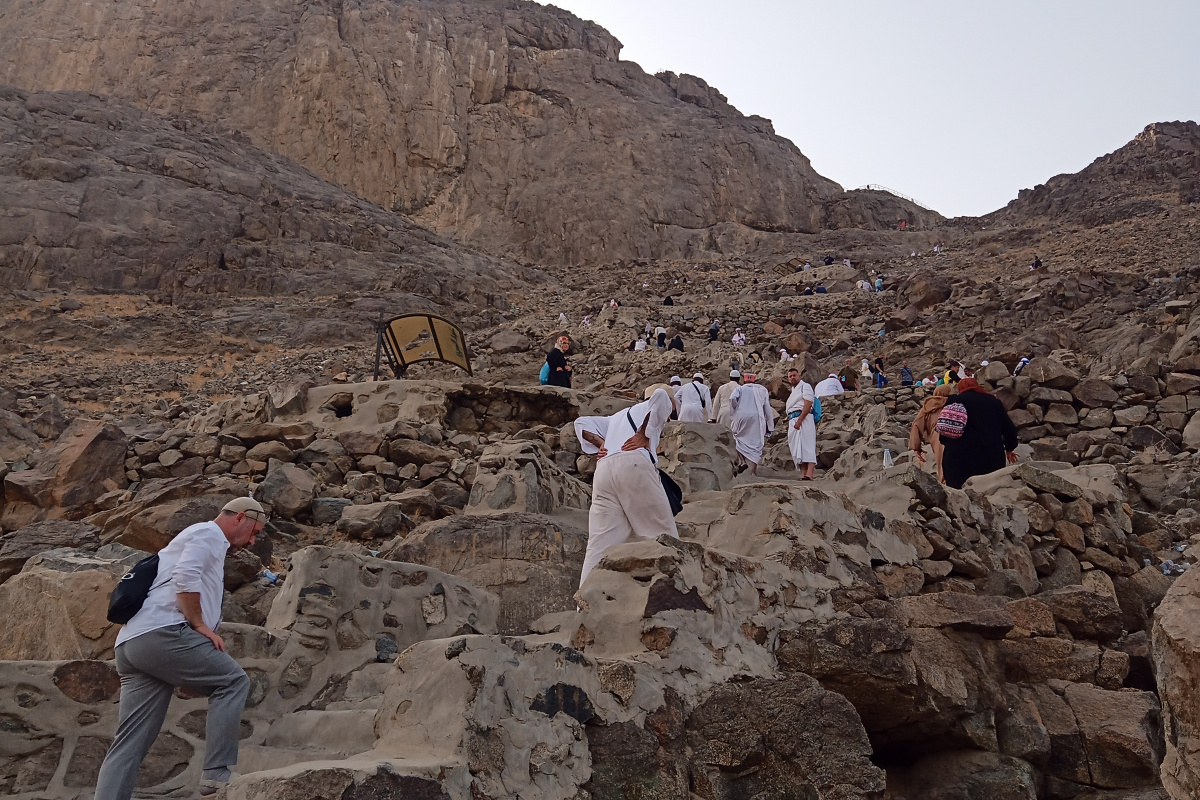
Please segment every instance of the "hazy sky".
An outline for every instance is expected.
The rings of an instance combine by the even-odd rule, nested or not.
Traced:
[[[1011,0],[996,2],[934,0],[905,3],[876,0],[558,0],[553,4],[601,24],[623,42],[622,59],[637,62],[650,74],[665,70],[696,74],[721,91],[740,112],[767,117],[810,158],[817,171],[850,189],[872,182],[906,194],[948,216],[984,214],[1007,204],[1018,192],[1060,173],[1078,171],[1096,158],[1122,146],[1153,121],[1200,120],[1200,0]]]

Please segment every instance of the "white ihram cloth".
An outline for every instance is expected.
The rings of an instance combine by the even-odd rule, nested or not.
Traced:
[[[653,459],[648,450],[621,451],[622,447],[649,414],[649,420],[645,432],[651,443],[651,448],[656,451],[661,433],[672,412],[672,403],[665,389],[658,389],[648,400],[608,417],[580,417],[574,423],[583,453],[598,454],[599,448],[583,439],[582,432],[589,431],[603,437],[607,455],[599,460],[594,477],[589,515],[589,538],[580,580],[580,586],[610,547],[638,539],[653,539],[664,533],[678,538],[677,526]]]
[[[787,428],[789,449],[793,460],[797,465],[808,463],[816,463],[816,425],[814,417],[811,412],[805,416],[798,431],[794,419],[789,419]],[[794,412],[803,411],[805,407],[805,402],[814,403],[816,395],[812,386],[803,381],[794,387],[787,401],[786,410],[789,416]]]
[[[731,380],[719,387],[713,401],[709,407],[710,421],[719,423],[729,427],[731,423],[729,403],[729,398],[739,385],[736,380]]]
[[[694,380],[689,383],[678,387],[675,391],[679,421],[686,422],[705,422],[712,407],[712,399],[708,386]]]
[[[817,383],[814,390],[816,396],[821,397],[842,394],[846,391],[836,375],[830,375],[829,377]]]
[[[177,593],[199,593],[202,621],[212,630],[219,628],[224,594],[224,562],[230,543],[216,522],[208,521],[187,527],[159,552],[158,573],[142,607],[118,633],[115,646],[153,630],[187,622],[178,604]]]
[[[769,401],[769,391],[759,384],[746,384],[737,388],[730,396],[731,429],[735,437],[737,451],[747,460],[755,464],[760,463],[767,434],[773,431],[775,415]]]

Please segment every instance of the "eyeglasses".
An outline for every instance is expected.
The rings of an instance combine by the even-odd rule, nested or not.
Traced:
[[[264,513],[266,512],[260,512],[252,509],[248,509],[242,512],[244,514],[257,522],[261,522],[264,528],[269,521],[269,516]]]

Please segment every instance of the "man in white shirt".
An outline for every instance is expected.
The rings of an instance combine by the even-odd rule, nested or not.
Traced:
[[[829,376],[818,383],[815,388],[815,397],[823,397],[844,394],[845,390],[837,374],[831,373]]]
[[[803,480],[813,480],[816,461],[816,425],[814,410],[816,395],[812,386],[802,380],[798,370],[793,369],[788,372],[788,381],[792,388],[785,408],[788,420],[788,444],[793,461]]]
[[[735,369],[730,372],[728,382],[719,387],[710,407],[710,421],[719,423],[729,427],[731,423],[729,407],[729,399],[733,392],[740,385],[741,373]]]
[[[600,455],[594,476],[589,517],[589,537],[580,580],[581,587],[606,550],[615,545],[639,539],[654,539],[663,534],[679,537],[674,517],[657,471],[657,449],[662,430],[674,410],[674,403],[669,391],[661,388],[655,390],[649,399],[608,417],[581,417],[575,420],[575,430],[584,453]]]
[[[218,633],[224,589],[225,553],[252,545],[268,520],[262,506],[251,497],[241,497],[228,502],[215,520],[187,527],[159,552],[158,574],[142,606],[117,635],[115,650],[117,669],[121,679],[119,726],[99,772],[94,800],[130,800],[139,767],[162,727],[175,687],[210,697],[206,723],[205,752],[200,795],[214,794],[232,778],[229,767],[237,763],[240,719],[251,684],[243,669],[225,651],[225,645]]]
[[[746,338],[740,328],[736,328],[731,340],[731,344],[735,346],[744,346],[746,342]]]
[[[678,410],[678,419],[682,422],[704,422],[708,416],[709,409],[712,405],[712,400],[709,388],[704,383],[704,377],[702,373],[695,373],[692,380],[689,384],[681,386],[675,390],[676,406]]]
[[[761,462],[766,438],[773,430],[775,417],[775,413],[770,404],[770,395],[766,387],[757,384],[755,374],[745,374],[745,384],[736,388],[730,396],[731,429],[735,437],[736,452],[749,464],[751,475],[757,475],[757,466]]]

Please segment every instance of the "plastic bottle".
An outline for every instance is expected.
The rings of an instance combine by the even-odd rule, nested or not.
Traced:
[[[264,569],[262,575],[270,584],[275,584],[278,580],[278,576],[268,569]]]
[[[894,466],[894,461],[889,448],[885,448],[883,452],[883,464],[885,469],[889,468]]]

